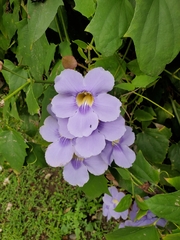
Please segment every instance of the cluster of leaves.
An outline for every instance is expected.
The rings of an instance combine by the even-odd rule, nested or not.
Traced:
[[[132,234],[138,236],[138,239],[144,239],[144,234],[151,237],[155,240],[161,239],[165,240],[178,239],[180,235],[180,231],[178,230],[180,209],[179,201],[180,193],[180,163],[179,159],[180,151],[180,93],[179,52],[180,32],[179,27],[180,17],[179,13],[180,5],[179,0],[111,0],[84,0],[82,5],[82,0],[60,0],[37,2],[18,0],[1,0],[0,17],[0,58],[4,63],[0,83],[0,94],[2,98],[0,113],[2,127],[0,131],[0,164],[9,164],[15,171],[19,172],[24,164],[35,163],[41,166],[45,166],[44,153],[41,146],[46,147],[46,143],[39,137],[38,129],[47,115],[46,107],[55,93],[53,87],[54,78],[63,70],[62,57],[72,55],[78,60],[77,70],[83,73],[88,70],[100,66],[111,72],[115,78],[115,86],[112,94],[119,98],[123,104],[122,113],[130,126],[135,130],[136,140],[134,148],[137,154],[137,158],[131,169],[126,170],[114,166],[109,169],[121,188],[132,195],[119,204],[119,210],[131,207],[132,199],[137,201],[140,211],[139,216],[143,216],[149,208],[156,215],[169,221],[166,229],[160,230],[153,226],[145,228],[120,229],[116,232],[107,235],[108,240],[117,239],[120,234],[122,240],[129,239]],[[91,176],[90,180],[83,188],[84,192],[92,197],[96,197],[107,191],[107,182],[104,176],[97,177]],[[149,200],[143,201],[142,197],[146,195],[152,196]],[[125,207],[121,205],[125,203]]]
[[[63,180],[62,173],[59,169],[46,168],[42,169],[34,165],[30,165],[24,169],[20,175],[16,176],[12,171],[4,170],[0,175],[0,179],[1,185],[0,190],[2,194],[0,198],[1,202],[0,207],[1,218],[0,219],[0,238],[4,240],[23,239],[39,239],[43,240],[50,239],[67,239],[69,235],[76,235],[76,239],[103,239],[104,234],[114,227],[115,222],[107,223],[101,213],[101,198],[95,199],[85,197],[79,189],[69,185]]]

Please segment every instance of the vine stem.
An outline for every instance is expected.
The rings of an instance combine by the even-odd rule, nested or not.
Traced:
[[[6,101],[16,94],[29,84],[31,83],[31,81],[29,78],[26,83],[25,83],[20,87],[6,97],[1,101]]]
[[[162,107],[161,106],[150,99],[134,91],[133,92],[133,93],[145,99],[155,105],[160,108],[167,113],[173,117],[174,117],[174,115],[164,108]]]
[[[178,80],[180,80],[180,78],[175,75],[174,73],[172,73],[165,69],[164,71],[170,75],[174,78]],[[175,73],[178,71],[176,69]],[[179,69],[178,68],[178,70],[179,70]]]

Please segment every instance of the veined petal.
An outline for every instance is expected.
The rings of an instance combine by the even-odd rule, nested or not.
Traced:
[[[111,164],[113,160],[112,156],[113,148],[112,143],[107,141],[106,140],[106,145],[104,149],[103,149],[101,153],[101,158],[102,156],[103,162],[104,160],[106,164],[111,165]]]
[[[124,117],[120,116],[115,120],[110,122],[99,122],[98,129],[100,133],[104,135],[106,140],[110,141],[114,141],[121,138],[125,132],[126,130]]]
[[[59,132],[61,136],[69,139],[73,139],[74,137],[74,135],[73,135],[68,131],[67,126],[69,118],[58,118],[58,122]]]
[[[97,115],[99,119],[100,120],[104,122],[114,121],[115,120],[119,117],[120,111],[121,102],[115,97],[105,93],[99,95],[95,98],[94,103],[92,107],[94,111]]]
[[[86,159],[83,161],[84,164],[87,168],[89,172],[95,175],[100,175],[102,174],[107,170],[108,166],[102,159],[99,154],[98,156],[94,156]]]
[[[85,157],[83,158],[88,158],[92,156],[95,156],[101,153],[101,152],[104,148],[106,143],[105,144],[105,140],[104,136],[97,131],[94,131],[90,136],[86,137],[77,138],[76,140],[75,149],[76,151],[79,155]]]
[[[76,114],[69,118],[68,124],[67,127],[70,133],[76,137],[79,137],[88,136],[97,128],[98,124],[98,118],[96,114],[92,111],[92,109],[87,106],[88,110],[84,112],[83,112],[79,110]]]
[[[52,142],[57,141],[60,137],[58,130],[58,121],[54,118],[51,116],[50,116],[46,118],[44,122],[44,125],[40,127],[39,131],[44,140],[49,141],[47,142]]]
[[[132,166],[132,164],[135,160],[136,156],[134,152],[134,151],[131,150],[128,146],[124,145],[118,145],[120,144],[116,145],[115,145],[113,149],[113,155],[112,153],[115,163],[119,166],[124,168],[128,168]]]
[[[51,103],[52,105],[51,110],[52,108],[52,110],[56,116],[56,117],[63,118],[67,118],[75,114],[75,113],[78,109],[78,107],[73,96],[68,96],[64,95],[64,96],[58,94],[53,98]]]
[[[64,95],[71,95],[76,96],[76,94],[80,91],[84,90],[83,81],[84,78],[83,77],[80,73],[74,70],[70,69],[66,69],[62,71],[60,75],[58,75],[55,79],[55,85],[54,87],[57,92]]]
[[[111,91],[114,85],[114,78],[112,74],[108,71],[106,71],[102,68],[100,67],[90,70],[85,76],[84,81],[86,88],[87,91],[91,92],[95,96],[101,93],[103,93]]]
[[[77,186],[82,187],[89,179],[89,174],[87,170],[87,168],[83,163],[82,161],[77,160],[74,159],[70,162],[64,167],[63,174],[64,179],[69,183],[74,186],[79,185]],[[76,162],[78,161],[78,163]]]
[[[60,138],[60,140],[53,143],[49,145],[45,153],[45,157],[47,164],[53,167],[61,167],[65,165],[69,162],[70,162],[73,156],[74,150],[73,146],[72,145],[71,140],[63,138]]]
[[[135,140],[135,135],[132,131],[132,128],[128,126],[126,126],[126,130],[124,134],[120,140],[120,142],[121,144],[129,146],[133,144]]]

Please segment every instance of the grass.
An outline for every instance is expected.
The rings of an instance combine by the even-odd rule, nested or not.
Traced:
[[[106,222],[106,219],[102,215],[102,198],[94,199],[93,200],[88,198],[77,188],[71,186],[63,180],[61,169],[55,168],[39,168],[33,165],[29,165],[22,170],[21,174],[17,175],[10,169],[3,170],[0,174],[0,239],[5,240],[64,240],[69,239],[70,235],[76,237],[73,239],[98,239],[105,239],[104,235],[117,227],[118,223],[114,221]]]

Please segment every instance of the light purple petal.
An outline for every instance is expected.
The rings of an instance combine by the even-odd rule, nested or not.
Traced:
[[[111,164],[113,160],[112,156],[113,148],[112,143],[107,141],[106,140],[106,145],[104,149],[103,149],[101,153],[101,158],[102,156],[103,161],[109,165],[111,165]]]
[[[120,140],[120,142],[121,144],[129,146],[133,144],[135,140],[135,135],[132,131],[132,128],[128,126],[126,126],[126,132],[125,133]]]
[[[74,70],[68,69],[66,69],[62,71],[60,75],[58,75],[55,79],[55,86],[54,86],[56,91],[61,94],[66,95],[71,95],[76,96],[77,93],[83,90],[84,90],[83,83],[83,79],[84,79],[82,75],[78,72]]]
[[[99,67],[91,70],[87,73],[84,80],[86,88],[86,90],[94,94],[94,95],[98,95],[99,93],[103,93],[111,91],[114,85],[114,78],[112,74],[108,71],[105,71],[103,68]]]
[[[125,145],[115,145],[113,149],[113,156],[115,163],[119,166],[124,168],[128,168],[132,166],[132,164],[135,160],[136,156],[134,152],[130,148]]]
[[[121,212],[121,218],[125,220],[126,218],[127,220],[128,214],[128,210],[124,210],[126,211]]]
[[[96,97],[95,97],[93,106],[92,107],[95,112],[100,120],[104,122],[114,121],[115,120],[119,117],[120,111],[121,102],[115,97],[105,93],[101,94]]]
[[[52,109],[52,104],[51,103],[47,105],[47,110],[50,115],[54,118],[56,118],[55,114],[53,113],[51,107]]]
[[[118,200],[117,197],[119,194],[119,193],[116,187],[112,186],[108,188],[109,191],[113,199],[114,199],[114,198]]]
[[[91,157],[84,160],[83,162],[84,164],[87,168],[89,172],[95,175],[100,175],[102,174],[107,170],[108,166],[102,159],[100,156],[100,155],[92,157]]]
[[[45,153],[45,157],[47,164],[53,167],[60,167],[65,165],[69,162],[70,162],[73,156],[74,150],[71,140],[63,138],[60,138],[60,140],[53,143],[49,145]]]
[[[58,123],[56,119],[50,116],[46,118],[44,122],[44,125],[40,127],[39,131],[41,135],[46,141],[51,142],[57,141],[60,137],[58,130]]]
[[[77,186],[82,187],[89,179],[89,174],[86,167],[83,163],[82,161],[75,160],[74,159],[64,167],[63,174],[64,179],[69,183],[74,186],[79,185]],[[77,162],[78,161],[78,165],[77,165],[76,161]]]
[[[167,222],[166,220],[161,218],[161,219],[158,220],[156,224],[157,226],[166,227],[164,226],[168,223]]]
[[[106,143],[105,144],[105,139],[103,135],[101,134],[96,130],[91,135],[87,137],[77,138],[76,140],[75,149],[79,155],[85,158],[89,158],[89,157],[97,155],[101,153],[101,152],[104,148]]]
[[[108,194],[104,194],[103,198],[103,202],[107,205],[113,205],[112,202],[112,196],[111,196]]]
[[[84,113],[80,112],[82,111],[77,111],[77,113],[73,116],[69,118],[68,125],[67,127],[70,133],[76,137],[79,137],[88,136],[97,128],[98,124],[98,118],[96,114],[92,111],[92,109],[87,106],[88,110]]]
[[[74,135],[73,135],[68,131],[67,126],[69,118],[58,118],[58,123],[59,131],[60,135],[66,138],[73,139],[74,137]]]
[[[110,141],[114,141],[121,138],[125,132],[126,130],[124,117],[120,116],[115,120],[110,122],[100,122],[98,126],[98,131],[104,135],[106,140]]]
[[[74,115],[75,113],[78,109],[78,107],[75,101],[75,97],[71,96],[63,96],[58,94],[53,98],[51,103],[52,105],[51,109],[57,117],[62,118],[67,118]]]

